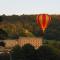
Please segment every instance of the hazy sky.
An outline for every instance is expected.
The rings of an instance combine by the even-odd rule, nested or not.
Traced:
[[[20,14],[18,15],[23,14],[37,14],[42,13],[55,14],[60,14],[60,0],[0,0],[0,15],[3,14],[9,15],[14,14],[18,14],[16,15]]]

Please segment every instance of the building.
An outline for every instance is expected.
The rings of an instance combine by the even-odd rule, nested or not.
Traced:
[[[26,44],[30,44],[36,48],[36,49],[42,45],[42,38],[32,37],[20,37],[19,39],[15,40],[4,40],[3,42],[5,43],[5,47],[3,47],[7,50],[12,49],[15,45],[19,45],[21,47],[25,45]],[[0,49],[1,51],[1,47]]]
[[[42,45],[42,38],[30,37],[22,37],[16,40],[7,40],[3,41],[5,42],[5,47],[7,48],[11,48],[15,46],[15,45],[19,45],[21,47],[25,45],[26,44],[30,44],[36,48],[37,48]]]

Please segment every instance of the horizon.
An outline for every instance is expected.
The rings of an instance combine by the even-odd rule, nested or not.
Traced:
[[[37,15],[42,14],[46,14],[48,13],[40,13],[38,14],[19,14],[21,15],[17,14],[7,14],[9,15],[5,14],[0,14],[0,16],[11,16],[15,15],[19,16],[24,15]],[[49,15],[60,15],[60,14],[48,14]]]

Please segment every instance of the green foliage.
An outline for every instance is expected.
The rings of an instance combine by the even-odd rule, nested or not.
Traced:
[[[29,44],[27,44],[22,47],[22,52],[24,59],[22,60],[35,60],[35,50],[33,46]]]
[[[15,34],[9,34],[8,37],[10,39],[18,39],[19,37],[19,35]]]
[[[36,15],[24,15],[24,14],[20,16],[16,15],[8,16],[2,16],[4,19],[2,25],[5,26],[1,28],[5,29],[8,33],[9,35],[14,34],[14,33],[20,36],[34,36],[38,37],[42,36],[42,31],[39,27],[38,25],[37,27],[36,20]],[[56,40],[54,39],[59,40],[60,40],[60,19],[58,19],[58,14],[57,16],[55,15],[50,16],[52,17],[52,19],[47,28],[44,36],[45,39],[51,39],[49,40],[53,39]],[[26,28],[29,32],[31,32],[26,35],[25,32]],[[23,29],[24,29],[24,30],[23,31]]]
[[[55,17],[57,16],[53,16],[51,21],[50,24],[46,30],[44,37],[45,39],[52,40],[60,40],[60,28],[59,24],[60,26],[60,21]]]
[[[1,29],[0,30],[0,40],[3,40],[8,38],[8,33],[5,31]]]
[[[0,17],[0,22],[4,21],[3,20],[3,17],[1,15]]]
[[[0,46],[5,47],[5,43],[1,41],[0,42]]]
[[[17,60],[21,59],[21,55],[22,51],[21,53],[21,47],[17,45],[11,50],[11,55],[13,60]]]
[[[17,45],[18,46],[16,46],[10,51],[12,51],[11,55],[12,53],[12,59],[15,60],[32,60],[36,57],[34,57],[35,51],[34,47],[29,44],[25,45],[22,47],[22,48]]]
[[[0,54],[0,60],[9,60],[10,58],[8,54]]]
[[[58,53],[58,50],[55,48],[51,46],[47,45],[40,46],[38,49],[35,49],[32,45],[28,44],[24,45],[22,48],[19,46],[18,45],[16,46],[12,49],[12,54],[11,52],[12,56],[12,59],[15,60],[60,60],[60,54],[55,54]]]
[[[57,56],[60,56],[60,41],[52,40],[44,40],[44,44],[42,45],[46,45],[50,47],[51,47],[51,48]]]
[[[45,46],[41,46],[37,51],[37,53],[39,60],[56,60],[56,57],[54,51],[53,52],[52,48],[49,47],[44,45]]]

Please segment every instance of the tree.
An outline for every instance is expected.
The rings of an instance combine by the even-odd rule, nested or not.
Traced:
[[[0,29],[0,40],[2,40],[7,39],[8,35],[9,34],[2,29]]]
[[[18,45],[17,45],[14,47],[13,48],[11,51],[11,55],[13,60],[21,60],[21,55],[22,51],[21,53],[21,47]]]
[[[0,21],[1,23],[3,19],[1,15],[0,17]]]
[[[44,37],[45,39],[52,40],[60,40],[60,22],[55,15],[54,17],[53,15],[51,22],[46,30]]]
[[[53,50],[51,50],[53,49],[49,47],[44,45],[44,46],[39,47],[39,49],[37,51],[37,55],[39,60],[56,60],[56,55],[55,55]]]
[[[0,54],[0,60],[9,60],[9,56],[10,55],[4,53]]]
[[[29,44],[27,44],[22,47],[22,52],[23,60],[36,60],[35,50],[33,46]]]
[[[2,40],[0,43],[0,46],[5,47],[5,44]]]

